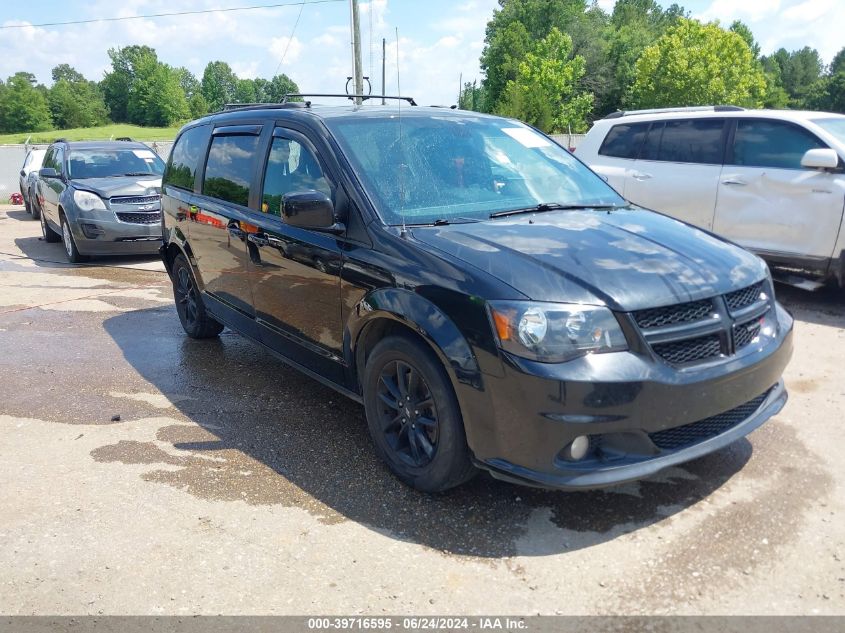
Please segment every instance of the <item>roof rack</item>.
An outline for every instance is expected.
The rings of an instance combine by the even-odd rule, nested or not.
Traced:
[[[694,112],[721,112],[744,111],[743,107],[731,105],[717,105],[713,106],[701,106],[679,107],[660,108],[623,111],[617,111],[609,114],[604,117],[606,119],[612,119],[635,115]]]
[[[247,109],[275,109],[303,107],[307,107],[307,104],[303,102],[296,102],[270,103],[264,102],[262,103],[229,103],[225,104],[220,112],[224,112]]]
[[[370,99],[381,99],[402,100],[406,101],[413,106],[418,106],[413,97],[381,95],[345,94],[313,93],[310,94],[304,93],[286,94],[281,104],[287,104],[289,98],[321,97],[344,98],[351,100],[359,98],[363,101]],[[306,104],[310,104],[310,101],[306,101]]]

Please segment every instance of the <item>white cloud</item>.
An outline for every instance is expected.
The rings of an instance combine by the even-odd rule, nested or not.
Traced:
[[[754,23],[770,17],[777,14],[781,5],[781,0],[757,0],[742,2],[734,0],[714,0],[706,10],[692,16],[703,21],[718,20],[723,23],[729,23],[737,19]]]
[[[277,37],[272,39],[267,49],[276,60],[277,65],[285,66],[289,66],[296,62],[303,50],[303,43],[296,37],[291,38],[287,37]]]

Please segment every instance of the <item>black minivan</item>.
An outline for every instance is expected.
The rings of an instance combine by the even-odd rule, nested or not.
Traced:
[[[255,341],[288,363],[363,404],[376,452],[401,480],[426,492],[457,486],[482,467],[499,478],[535,486],[574,489],[604,486],[642,477],[719,449],[749,433],[783,408],[787,398],[781,376],[792,352],[792,317],[777,303],[766,265],[754,255],[710,233],[628,203],[582,163],[548,137],[517,121],[472,112],[408,106],[317,106],[306,102],[237,108],[190,123],[179,132],[163,179],[163,258],[173,283],[178,315],[189,337],[214,337],[226,326]]]

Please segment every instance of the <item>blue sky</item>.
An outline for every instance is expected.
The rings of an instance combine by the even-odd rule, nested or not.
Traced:
[[[228,62],[240,77],[270,77],[278,70],[291,76],[303,90],[314,92],[342,92],[350,68],[349,2],[345,0],[303,6],[297,6],[236,12],[55,27],[31,27],[3,30],[3,53],[0,57],[0,78],[21,70],[34,71],[39,81],[49,84],[51,67],[68,62],[89,78],[100,80],[109,66],[107,48],[144,43],[156,49],[161,60],[175,66],[186,66],[200,78],[206,62],[219,59]],[[496,0],[373,0],[361,3],[364,70],[375,78],[374,93],[380,90],[381,38],[387,38],[387,93],[395,94],[397,47],[395,29],[399,29],[399,70],[402,92],[416,97],[421,103],[454,103],[461,73],[466,81],[479,77],[478,59],[483,46],[485,24],[498,4]],[[783,46],[791,50],[808,44],[817,47],[827,63],[845,43],[845,0],[690,0],[680,3],[698,18],[729,23],[738,17],[751,26],[765,54]],[[119,4],[106,0],[31,0],[25,3],[4,2],[0,11],[0,25],[27,24],[274,3],[273,0],[125,0]],[[613,0],[598,0],[603,9],[612,9]]]

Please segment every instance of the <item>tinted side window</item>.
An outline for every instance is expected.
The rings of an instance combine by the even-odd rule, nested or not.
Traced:
[[[649,123],[630,123],[628,124],[620,124],[611,128],[599,150],[599,154],[613,157],[634,159],[637,158],[638,153],[649,126]]]
[[[233,135],[229,136],[215,136],[212,140],[206,167],[202,193],[215,198],[244,206],[248,206],[252,179],[256,166],[259,137],[255,135]]]
[[[193,190],[197,172],[207,146],[210,130],[210,126],[200,126],[186,131],[178,138],[171,152],[163,179],[164,185],[170,185],[189,190]]]
[[[330,187],[316,158],[309,148],[296,141],[277,137],[273,141],[265,173],[261,211],[278,216],[281,214],[281,201],[284,194],[296,191],[318,190],[330,197],[331,193]]]
[[[807,150],[819,148],[827,148],[825,144],[809,132],[791,124],[775,121],[751,120],[738,120],[733,149],[733,164],[747,166],[793,169],[801,169],[801,159]]]
[[[642,147],[639,158],[643,160],[658,160],[659,152],[663,133],[665,126],[665,122],[654,122],[649,131]]]
[[[53,148],[49,148],[45,155],[42,167],[44,168],[53,167],[53,155],[54,151]]]
[[[64,152],[61,147],[56,149],[53,159],[54,167],[59,174],[63,173]]]
[[[672,120],[666,122],[658,154],[658,160],[672,162],[689,163],[722,164],[722,134],[724,126],[724,119],[695,119],[693,120]]]

